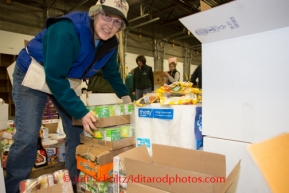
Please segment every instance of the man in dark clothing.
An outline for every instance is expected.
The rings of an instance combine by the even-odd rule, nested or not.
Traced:
[[[152,67],[151,67],[146,64],[146,60],[144,56],[143,55],[139,55],[136,59],[136,62],[138,65],[139,66],[134,69],[134,82],[133,91],[135,92],[131,93],[136,96],[136,100],[137,100],[143,97],[144,94],[154,91],[154,77],[152,69]]]
[[[200,64],[195,70],[192,75],[190,80],[193,84],[194,87],[198,87],[198,88],[202,89],[202,64]],[[198,83],[196,80],[198,77]]]

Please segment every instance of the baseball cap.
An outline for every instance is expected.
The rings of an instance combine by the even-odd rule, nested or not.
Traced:
[[[98,0],[98,1],[95,6],[97,6],[101,5],[102,8],[105,13],[111,15],[116,15],[122,18],[126,25],[126,26],[130,26],[129,25],[127,18],[127,14],[129,9],[129,6],[126,0]]]

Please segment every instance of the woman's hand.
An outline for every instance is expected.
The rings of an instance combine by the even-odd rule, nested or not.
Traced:
[[[93,135],[93,131],[92,133],[91,129],[95,130],[99,130],[94,126],[94,122],[96,122],[96,118],[94,114],[93,116],[93,113],[89,111],[82,119],[82,122],[84,130],[91,134],[92,135]]]
[[[130,97],[128,96],[130,95],[127,95],[120,98],[122,99],[124,104],[127,104],[132,102]]]

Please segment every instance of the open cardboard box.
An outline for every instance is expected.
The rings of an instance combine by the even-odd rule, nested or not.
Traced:
[[[188,149],[170,146],[155,144],[152,145],[153,154],[152,158],[150,157],[146,146],[140,146],[126,152],[125,152],[114,158],[114,165],[117,158],[123,163],[126,174],[130,178],[127,178],[128,182],[139,183],[154,188],[172,193],[180,193],[178,192],[187,193],[222,193],[227,191],[230,186],[234,181],[240,166],[240,160],[235,166],[228,176],[226,178],[226,159],[224,155]],[[207,181],[210,180],[215,181],[215,183],[209,182]],[[116,174],[115,168],[113,173]]]
[[[131,123],[130,122],[130,115],[121,115],[119,116],[115,116],[104,118],[96,118],[96,122],[93,124],[97,127],[108,127],[120,125],[127,124]],[[73,119],[73,125],[77,125],[82,126],[82,122],[81,120],[77,120]]]
[[[83,143],[91,146],[100,148],[108,150],[115,150],[129,146],[131,146],[135,144],[134,139],[134,137],[123,138],[115,141],[109,141],[101,140],[89,137],[87,137],[82,134],[81,133],[80,138],[81,143]]]
[[[99,179],[105,180],[112,177],[113,163],[113,157],[118,155],[119,154],[129,150],[133,148],[133,146],[130,146],[115,150],[111,151],[91,146],[86,144],[82,144],[82,145],[77,146],[76,150],[77,168],[93,177],[97,177]],[[89,155],[90,160],[85,159],[81,156],[79,155]],[[94,162],[94,160],[97,160],[97,163]]]

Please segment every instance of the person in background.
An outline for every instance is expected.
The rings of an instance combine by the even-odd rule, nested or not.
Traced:
[[[195,70],[191,76],[190,82],[191,81],[193,83],[193,87],[196,87],[202,89],[202,64],[200,64]],[[198,78],[198,83],[197,81]]]
[[[50,97],[62,120],[64,131],[66,135],[66,141],[65,145],[66,151],[65,168],[67,168],[75,191],[79,171],[77,170],[75,154],[76,148],[80,143],[80,135],[84,130],[92,134],[91,129],[98,130],[93,124],[96,120],[94,116],[71,88],[67,78],[81,79],[93,77],[97,71],[101,69],[103,76],[109,83],[115,91],[117,96],[122,99],[124,103],[131,103],[128,91],[122,80],[117,59],[119,41],[115,35],[122,30],[128,25],[127,14],[129,8],[126,0],[107,0],[105,1],[99,1],[86,12],[75,12],[56,18],[49,18],[46,22],[46,28],[34,37],[28,44],[26,48],[22,49],[18,55],[13,75],[13,88],[12,95],[16,110],[15,125],[17,131],[14,136],[14,142],[9,151],[6,167],[6,173],[7,175],[5,179],[6,193],[14,193],[19,192],[19,182],[28,178],[36,160],[36,155],[38,135],[41,126],[43,110],[46,103],[47,96]],[[32,57],[39,63],[44,66],[44,70],[46,82],[52,93],[51,95],[39,90],[35,90],[21,84],[31,63]],[[72,125],[72,118],[78,119],[82,120],[83,127],[77,127]]]
[[[165,79],[164,83],[165,81],[165,84],[169,85],[180,80],[180,74],[176,69],[176,64],[175,62],[171,62],[169,65],[169,70],[168,72],[164,72]]]
[[[144,55],[140,55],[136,57],[136,62],[138,66],[134,70],[134,78],[133,91],[135,92],[131,93],[136,96],[136,100],[137,100],[143,97],[143,95],[154,91],[154,77],[152,69],[152,67],[148,66],[146,63],[146,59]]]
[[[129,95],[132,101],[135,101],[136,97],[132,94],[133,92],[134,74],[133,76],[134,72],[134,69],[132,69],[128,74],[125,79],[125,84],[129,92]]]
[[[91,91],[93,93],[114,93],[114,91],[112,87],[109,83],[108,81],[103,78],[101,70],[99,70],[94,76],[90,78],[88,84],[87,91]]]

